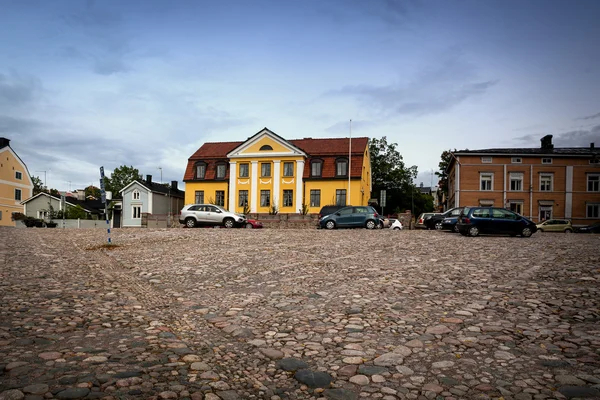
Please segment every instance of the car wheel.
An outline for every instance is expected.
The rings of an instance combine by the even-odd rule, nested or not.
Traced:
[[[377,225],[375,221],[371,220],[370,220],[366,222],[366,228],[369,229],[375,229]]]
[[[326,222],[325,227],[330,230],[335,229],[335,222],[330,220]]]
[[[521,235],[524,237],[530,237],[532,235],[532,231],[531,228],[527,227],[526,227],[521,231]]]
[[[185,225],[189,228],[194,228],[196,225],[196,220],[194,218],[188,217],[185,221]]]
[[[253,227],[254,226],[250,223],[247,223],[245,226],[246,229],[252,229]]]
[[[401,228],[399,227],[394,227],[393,230],[401,230]]]
[[[542,229],[538,229],[539,232],[544,232],[544,230]]]
[[[227,228],[233,228],[235,224],[235,221],[231,218],[226,218],[223,222],[224,227]]]
[[[442,230],[442,222],[440,221],[441,222],[436,222],[434,227],[435,227],[436,230]]]
[[[459,232],[458,226],[455,224],[453,228],[453,230],[456,234],[457,233]]]
[[[479,228],[475,226],[473,226],[469,228],[468,232],[469,236],[470,236],[474,237],[479,235]]]
[[[574,231],[571,229],[567,229],[566,228],[565,233],[571,233]]]

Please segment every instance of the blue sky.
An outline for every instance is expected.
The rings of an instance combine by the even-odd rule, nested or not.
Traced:
[[[109,173],[119,165],[132,165],[157,180],[169,181],[182,179],[188,157],[206,141],[242,141],[265,127],[286,138],[348,136],[352,118],[352,136],[383,137],[397,144],[407,166],[418,165],[418,182],[430,185],[432,169],[436,171],[442,150],[502,147],[538,147],[541,136],[553,134],[555,146],[589,146],[590,141],[600,145],[600,2],[595,0],[497,0],[400,0],[279,0],[168,1],[0,0],[0,136],[6,136],[34,176],[47,177],[47,185],[64,191],[98,183],[100,165]]]

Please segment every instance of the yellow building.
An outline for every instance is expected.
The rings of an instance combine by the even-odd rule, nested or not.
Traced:
[[[371,192],[371,171],[368,138],[340,138],[287,140],[265,128],[243,142],[222,142],[206,143],[189,158],[184,178],[185,187],[185,204],[210,203],[219,205],[235,212],[267,213],[276,210],[280,213],[301,213],[304,208],[309,213],[318,213],[322,206],[337,204],[367,205]]]
[[[24,162],[18,156],[10,146],[10,140],[6,138],[0,138],[0,226],[15,226],[15,222],[12,217],[13,213],[23,213],[24,207],[20,202],[32,196],[33,190],[33,186],[29,172]]]

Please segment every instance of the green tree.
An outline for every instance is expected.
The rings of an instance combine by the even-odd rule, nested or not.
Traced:
[[[31,176],[31,179],[34,187],[33,188],[33,194],[34,196],[44,191],[45,188],[42,181],[40,177],[36,176]]]
[[[92,185],[90,185],[84,189],[85,197],[91,196],[97,199],[100,199],[101,197],[101,190],[98,188]]]
[[[453,150],[445,150],[441,155],[441,160],[438,165],[439,171],[435,173],[439,178],[439,183],[438,181],[439,189],[443,195],[443,199],[447,199],[448,195],[448,178],[446,170],[453,156],[452,154]],[[456,150],[454,148],[454,153]]]
[[[127,166],[123,165],[123,166],[115,168],[110,178],[105,176],[105,190],[113,192],[113,197],[120,197],[119,191],[132,182],[137,179],[141,179],[141,175],[138,170],[132,166]]]

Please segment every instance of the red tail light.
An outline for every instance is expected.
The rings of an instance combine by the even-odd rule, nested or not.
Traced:
[[[374,217],[377,218],[378,218],[378,214],[376,213],[374,213]]]
[[[423,224],[423,218],[420,218],[418,223],[421,224]]]
[[[462,219],[463,223],[468,224],[470,223],[470,219],[468,218],[464,218]]]

